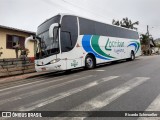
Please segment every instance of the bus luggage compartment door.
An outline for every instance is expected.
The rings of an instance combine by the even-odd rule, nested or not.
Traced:
[[[68,59],[67,62],[67,69],[72,69],[77,68],[82,66],[82,59],[80,58],[78,59]]]

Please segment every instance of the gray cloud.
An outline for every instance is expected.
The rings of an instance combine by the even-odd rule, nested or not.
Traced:
[[[32,31],[36,31],[38,25],[40,24],[45,20],[59,13],[68,13],[75,14],[86,17],[94,19],[108,23],[112,23],[112,19],[119,19],[119,20],[125,17],[127,17],[133,20],[134,21],[138,21],[140,22],[139,29],[140,33],[145,33],[146,31],[146,25],[150,25],[150,31],[155,38],[159,38],[160,36],[160,15],[158,14],[160,2],[159,0],[1,0],[0,7],[0,24],[2,25],[9,26]]]

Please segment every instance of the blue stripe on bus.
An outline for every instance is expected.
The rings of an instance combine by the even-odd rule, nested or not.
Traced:
[[[91,41],[92,35],[84,35],[82,39],[82,45],[84,49],[87,53],[91,53],[94,54],[95,57],[98,58],[106,60],[111,60],[111,59],[103,57],[104,56],[101,56],[94,51],[91,47],[91,43],[90,45]]]

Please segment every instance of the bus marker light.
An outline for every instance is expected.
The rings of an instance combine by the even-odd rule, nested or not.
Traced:
[[[80,44],[79,46],[78,42],[76,47],[80,47]]]

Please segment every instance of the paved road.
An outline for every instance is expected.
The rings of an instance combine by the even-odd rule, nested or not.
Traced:
[[[99,65],[96,69],[90,70],[75,70],[70,73],[52,73],[37,77],[15,82],[7,83],[0,86],[0,111],[160,111],[160,56],[152,56],[148,57],[143,57],[137,58],[135,61],[129,62],[124,61],[114,64]],[[135,119],[141,120],[142,118],[135,117],[129,118],[107,118],[101,117],[100,119],[117,120],[137,120]],[[80,117],[72,119],[93,119],[96,120],[100,118],[87,117]],[[58,117],[56,118],[45,118],[50,120],[55,119],[70,119],[72,118],[62,118]],[[155,120],[160,120],[160,118],[153,118]],[[147,118],[145,119],[150,120],[151,118]],[[17,118],[14,119],[17,120]]]

